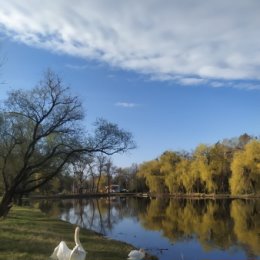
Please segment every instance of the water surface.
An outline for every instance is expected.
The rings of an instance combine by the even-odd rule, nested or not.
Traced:
[[[78,225],[82,227],[91,229],[101,233],[108,237],[127,242],[132,244],[138,248],[145,248],[150,254],[157,255],[160,260],[199,260],[203,259],[212,260],[233,260],[260,259],[260,200],[208,200],[160,199],[115,197],[108,199],[109,198],[74,200],[50,201],[41,201],[39,205],[41,209],[49,214]]]

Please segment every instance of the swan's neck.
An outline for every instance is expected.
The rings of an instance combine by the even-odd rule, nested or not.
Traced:
[[[82,247],[82,246],[79,239],[79,230],[80,230],[78,226],[75,230],[74,238],[75,242],[75,244]]]

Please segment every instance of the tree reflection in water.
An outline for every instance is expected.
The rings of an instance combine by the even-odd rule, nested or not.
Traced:
[[[111,198],[53,201],[40,201],[39,206],[41,210],[53,216],[58,216],[62,219],[86,228],[92,229],[105,235],[108,235],[116,225],[126,218],[130,218],[140,223],[144,229],[150,230],[159,231],[168,239],[173,243],[195,239],[200,243],[204,251],[208,252],[214,249],[220,249],[225,251],[234,246],[242,248],[249,259],[256,259],[260,254],[260,215],[259,217],[260,204],[260,200],[202,200],[159,198],[155,199],[141,198],[109,197]]]

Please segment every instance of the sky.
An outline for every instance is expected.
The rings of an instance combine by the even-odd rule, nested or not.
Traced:
[[[142,0],[80,0],[76,1],[64,0],[25,0],[0,0],[0,55],[1,59],[0,80],[0,102],[5,99],[10,89],[30,89],[38,83],[47,69],[52,69],[62,77],[65,84],[69,86],[73,95],[78,95],[82,101],[86,113],[85,126],[90,129],[96,118],[105,118],[133,134],[137,148],[124,155],[117,155],[112,158],[117,166],[126,167],[134,163],[140,163],[154,159],[167,150],[192,152],[200,143],[211,145],[225,138],[236,137],[244,133],[259,136],[260,130],[260,4],[260,0]]]

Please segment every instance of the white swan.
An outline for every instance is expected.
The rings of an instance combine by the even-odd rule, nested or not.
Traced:
[[[128,254],[128,259],[131,260],[129,259],[134,260],[139,260],[144,258],[146,254],[145,250],[141,248],[142,249],[136,250],[129,251],[131,252]]]
[[[50,257],[51,259],[58,260],[85,260],[86,254],[87,253],[84,249],[80,242],[79,237],[79,227],[76,227],[74,236],[75,244],[76,244],[74,248],[72,250],[68,248],[68,247],[64,241],[61,241],[58,246],[54,249],[54,251]]]

